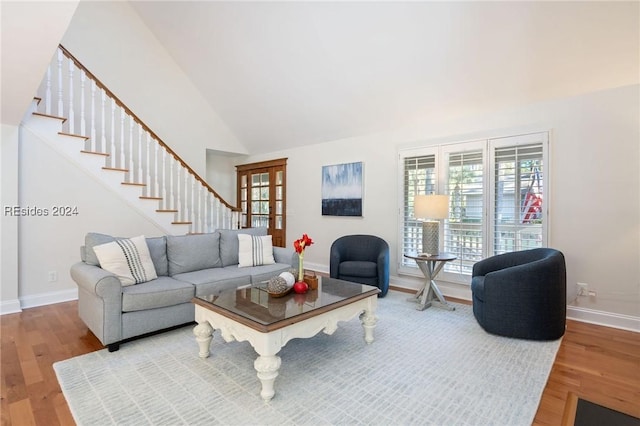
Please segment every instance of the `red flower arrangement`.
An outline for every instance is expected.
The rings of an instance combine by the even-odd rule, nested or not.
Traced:
[[[303,234],[302,238],[294,241],[294,248],[299,258],[298,282],[303,282],[304,276],[303,262],[304,254],[305,249],[313,244],[313,240],[306,234]]]

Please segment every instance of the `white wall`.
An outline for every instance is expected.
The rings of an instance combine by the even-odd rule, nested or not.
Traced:
[[[615,312],[607,300],[627,301],[640,318],[640,164],[640,86],[634,85],[574,97],[529,105],[500,112],[441,122],[430,122],[427,116],[422,125],[398,130],[392,134],[364,136],[296,149],[243,158],[243,162],[261,161],[273,158],[287,157],[288,246],[304,232],[309,234],[316,243],[305,254],[305,261],[321,269],[328,270],[328,255],[331,242],[343,234],[362,232],[378,234],[390,243],[392,283],[408,286],[417,286],[418,282],[397,276],[398,242],[399,183],[397,178],[398,148],[425,145],[484,137],[514,134],[524,131],[551,130],[550,246],[563,250],[567,260],[568,291],[570,298],[575,295],[575,282],[586,282],[598,294],[593,309]],[[364,161],[365,189],[363,218],[321,217],[320,200],[321,166],[352,161]],[[454,285],[444,286],[450,294],[459,295],[462,290]]]
[[[211,150],[207,150],[206,159],[206,175],[205,179],[210,186],[226,201],[235,207],[237,198],[236,187],[236,171],[233,160],[236,156],[231,156],[227,153],[223,153]]]
[[[167,144],[204,179],[206,175],[206,150],[211,149],[242,154],[247,153],[245,149],[195,88],[190,81],[144,24],[127,2],[81,2],[61,43]]]
[[[78,289],[69,274],[69,267],[80,260],[80,246],[84,244],[84,235],[90,231],[120,236],[153,236],[164,235],[162,231],[113,193],[54,150],[30,132],[23,131],[20,136],[19,169],[19,206],[24,207],[35,207],[48,210],[49,216],[24,216],[18,218],[19,234],[18,248],[19,270],[19,297],[23,308],[56,302],[66,299],[75,299]],[[67,217],[53,217],[52,206],[75,206],[79,214]],[[57,281],[49,283],[49,272],[57,272]]]
[[[4,207],[18,205],[18,127],[3,124],[1,129],[0,168],[2,178],[0,184],[2,212],[2,218],[0,222],[0,239],[1,243],[0,254],[0,314],[20,311],[18,295],[18,218],[5,214]]]

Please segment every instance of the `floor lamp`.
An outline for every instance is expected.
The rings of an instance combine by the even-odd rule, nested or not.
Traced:
[[[421,254],[425,254],[431,256],[439,254],[439,236],[440,220],[448,218],[449,206],[449,196],[445,195],[416,195],[414,198],[414,214],[415,218],[423,219],[422,240],[422,250]]]

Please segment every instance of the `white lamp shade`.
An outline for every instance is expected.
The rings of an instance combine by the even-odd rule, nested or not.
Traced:
[[[416,195],[414,198],[414,214],[415,218],[424,219],[446,219],[449,215],[449,195]]]

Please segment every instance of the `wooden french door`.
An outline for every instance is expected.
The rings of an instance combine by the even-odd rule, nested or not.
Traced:
[[[286,247],[286,158],[236,166],[237,172],[237,196],[238,204],[241,210],[240,228],[253,227],[267,227],[269,235],[272,235],[273,246]]]

